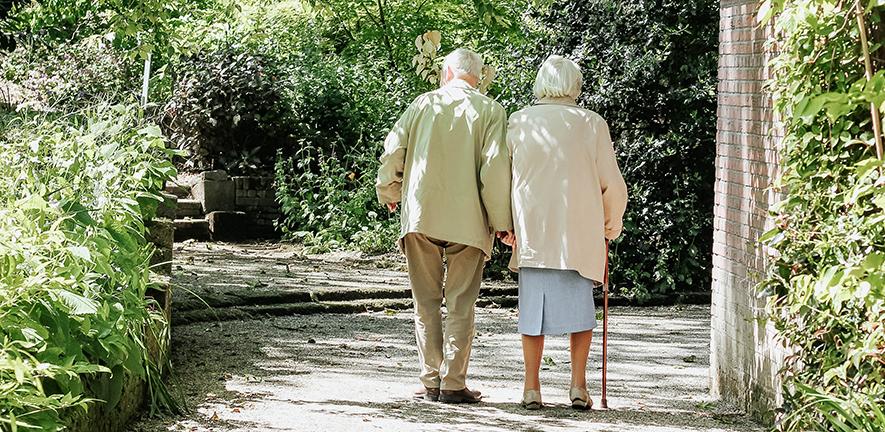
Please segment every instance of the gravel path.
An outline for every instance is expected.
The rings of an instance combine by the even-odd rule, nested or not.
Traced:
[[[184,418],[143,419],[132,426],[132,431],[404,431],[423,430],[446,431],[555,431],[576,430],[599,431],[735,431],[762,430],[742,416],[710,401],[707,388],[708,308],[694,306],[661,308],[618,308],[611,312],[609,411],[574,412],[566,405],[569,371],[566,337],[549,338],[542,393],[549,407],[539,412],[525,412],[517,405],[521,394],[521,354],[514,310],[480,308],[469,386],[484,391],[484,402],[475,406],[452,406],[410,400],[411,392],[418,388],[416,358],[410,312],[280,317],[258,320],[194,324],[175,328],[173,357],[177,370],[177,388],[185,393],[194,411]],[[598,398],[599,366],[596,340],[590,378],[594,398]]]

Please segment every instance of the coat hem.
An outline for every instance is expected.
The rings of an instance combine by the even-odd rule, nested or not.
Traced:
[[[396,242],[401,252],[405,251],[403,241],[408,234],[420,234],[437,240],[464,245],[481,250],[485,256],[485,261],[488,261],[491,257],[491,246],[472,244],[469,242],[463,241],[458,239],[446,238],[448,236],[436,234],[427,230],[415,229],[410,230],[403,230]],[[489,237],[491,240],[492,236],[490,233]]]

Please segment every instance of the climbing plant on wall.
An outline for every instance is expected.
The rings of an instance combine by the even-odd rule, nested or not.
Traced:
[[[785,131],[781,153],[781,172],[774,186],[784,198],[772,209],[776,227],[760,239],[775,253],[766,278],[759,288],[771,296],[768,310],[788,353],[781,373],[784,383],[784,411],[777,426],[782,430],[882,431],[885,426],[885,215],[885,181],[882,158],[881,114],[885,109],[885,79],[882,30],[885,2],[879,0],[852,2],[829,0],[784,0],[763,2],[760,11],[761,22],[773,19],[774,35],[771,42],[779,54],[770,64],[773,75],[770,88]]]

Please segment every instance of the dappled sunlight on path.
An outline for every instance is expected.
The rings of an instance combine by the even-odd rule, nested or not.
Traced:
[[[484,392],[484,402],[474,406],[452,406],[412,400],[411,393],[420,386],[414,377],[417,370],[410,312],[350,315],[318,315],[190,325],[177,328],[177,366],[189,384],[190,398],[199,405],[191,419],[168,420],[162,426],[155,421],[152,430],[243,431],[381,430],[386,431],[429,430],[503,431],[509,430],[684,431],[739,431],[755,429],[753,424],[738,416],[712,412],[707,389],[707,307],[682,308],[618,308],[613,310],[609,411],[574,412],[566,404],[569,369],[566,337],[549,337],[546,366],[542,373],[543,395],[548,408],[537,413],[524,412],[518,405],[521,394],[521,354],[518,336],[515,332],[516,312],[503,309],[481,309],[478,314],[478,336],[474,351],[469,385]],[[591,392],[598,404],[598,341],[590,371]]]
[[[723,431],[762,430],[746,418],[710,400],[708,386],[709,306],[680,306],[645,308],[621,307],[612,309],[610,346],[609,411],[574,412],[567,403],[570,368],[567,336],[548,337],[542,374],[543,396],[547,408],[535,413],[520,409],[522,381],[520,336],[516,333],[517,312],[513,309],[478,308],[477,328],[468,385],[484,393],[483,403],[471,406],[455,406],[412,400],[412,393],[420,387],[411,310],[360,313],[266,316],[186,324],[173,327],[173,360],[176,372],[175,388],[183,392],[194,410],[183,418],[144,419],[131,426],[134,432],[183,431],[460,431]],[[209,247],[194,245],[176,278],[196,292],[211,293],[223,280],[248,286],[246,296],[231,285],[224,289],[225,295],[246,299],[285,294],[292,289],[317,293],[330,288],[342,291],[351,282],[395,288],[404,286],[405,278],[395,264],[379,268],[370,262],[336,257],[298,257],[289,249],[266,245]],[[599,404],[600,339],[593,343],[588,379],[592,398]],[[314,280],[318,283],[289,285],[289,279]],[[267,280],[268,287],[249,285],[248,279]],[[220,257],[234,254],[248,264],[231,268],[239,259]],[[198,262],[209,264],[202,271]]]

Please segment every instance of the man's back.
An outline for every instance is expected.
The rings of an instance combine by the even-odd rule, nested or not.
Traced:
[[[379,197],[383,203],[402,201],[402,234],[419,233],[438,239],[476,247],[489,254],[491,247],[491,228],[504,231],[510,228],[510,164],[505,142],[506,113],[501,105],[477,91],[464,81],[454,80],[446,86],[418,97],[406,111],[388,136],[378,180]]]

